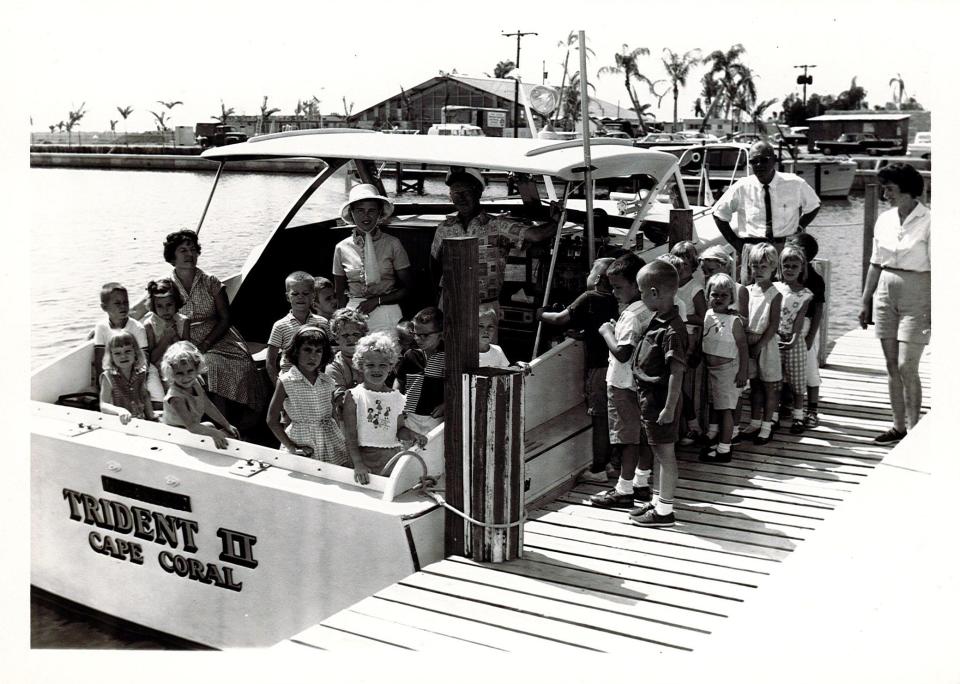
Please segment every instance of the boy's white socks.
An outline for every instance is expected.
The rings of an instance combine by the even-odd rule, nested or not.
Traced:
[[[657,514],[660,515],[667,515],[673,513],[673,503],[665,503],[658,499],[658,500],[654,507]]]
[[[636,469],[632,484],[635,487],[648,487],[650,484],[650,480],[651,470],[644,470]]]
[[[719,443],[717,446],[717,454],[725,454],[730,453],[731,449],[731,445],[729,444]]]
[[[792,416],[793,420],[803,420],[803,409],[798,409],[794,408],[792,411]]]
[[[765,438],[769,437],[772,431],[772,421],[762,421],[760,427],[758,435],[761,438]]]
[[[633,484],[631,480],[627,480],[619,476],[617,483],[615,487],[615,491],[619,494],[624,495],[628,494],[633,495]]]

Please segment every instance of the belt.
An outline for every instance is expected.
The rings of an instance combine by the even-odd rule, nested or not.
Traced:
[[[881,270],[885,271],[889,271],[903,273],[916,273],[921,274],[926,273],[930,273],[930,271],[921,271],[913,269],[904,269],[894,268],[886,266],[880,266]]]

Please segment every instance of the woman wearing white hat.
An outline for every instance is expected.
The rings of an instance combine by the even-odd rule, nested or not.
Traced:
[[[334,286],[338,305],[356,309],[368,316],[369,332],[383,331],[395,335],[395,327],[402,317],[400,305],[412,283],[412,273],[407,253],[398,239],[381,231],[378,224],[392,214],[393,206],[389,199],[380,194],[373,184],[360,184],[351,189],[348,200],[341,209],[341,217],[354,228],[352,234],[336,245],[333,260]]]

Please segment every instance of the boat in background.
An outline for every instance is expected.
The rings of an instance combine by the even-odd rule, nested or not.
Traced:
[[[227,449],[216,449],[210,439],[176,427],[134,419],[124,426],[117,418],[65,400],[64,396],[90,390],[93,343],[87,340],[39,369],[31,376],[31,584],[45,591],[106,614],[193,642],[220,648],[274,645],[443,557],[444,508],[422,493],[426,475],[444,485],[443,425],[433,429],[424,448],[399,453],[392,473],[358,486],[350,469],[282,452],[270,445],[230,439]],[[475,167],[514,174],[521,195],[494,197],[496,188],[488,188],[483,206],[527,222],[546,221],[548,201],[559,201],[566,217],[551,250],[514,250],[508,258],[499,341],[513,360],[529,360],[531,372],[524,382],[524,504],[531,507],[565,489],[590,462],[591,431],[582,396],[583,354],[580,341],[556,337],[534,352],[535,312],[544,302],[551,273],[560,272],[549,301],[569,301],[582,290],[587,270],[584,200],[568,199],[585,180],[580,142],[458,136],[385,135],[317,129],[267,135],[205,152],[203,157],[221,163],[213,186],[230,163],[253,160],[279,164],[290,158],[316,159],[322,168],[265,241],[252,251],[239,273],[224,281],[232,321],[253,350],[264,348],[272,324],[289,310],[278,284],[294,269],[328,276],[334,246],[352,231],[335,216],[319,220],[300,218],[300,211],[324,182],[352,176],[385,190],[376,170],[383,162]],[[704,247],[722,239],[708,210],[689,205],[674,156],[611,139],[592,141],[592,175],[597,181],[630,179],[633,189],[593,205],[604,213],[607,235],[599,246],[628,248],[649,260],[666,251],[670,209],[694,209],[694,240]],[[410,257],[418,286],[404,310],[405,317],[435,301],[428,270],[429,250],[437,226],[455,209],[448,201],[428,202],[395,197],[395,211],[383,230],[401,240]]]

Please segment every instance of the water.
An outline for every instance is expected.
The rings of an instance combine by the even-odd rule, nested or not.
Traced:
[[[127,285],[133,302],[138,299],[149,279],[169,274],[170,267],[162,258],[162,240],[167,233],[183,228],[195,228],[212,183],[213,173],[59,169],[31,169],[31,367],[37,368],[84,339],[102,313],[99,307],[99,287],[111,279]],[[252,249],[264,241],[311,179],[307,176],[279,174],[241,174],[223,176],[201,231],[201,268],[224,278],[238,271]],[[829,306],[831,339],[854,327],[859,308],[863,199],[826,201],[810,230],[820,243],[820,255],[833,263]],[[32,644],[39,648],[170,648],[166,642],[92,619],[34,598],[31,602]],[[336,214],[344,199],[343,183],[334,179],[319,190],[300,216],[316,220]],[[435,181],[428,183],[428,194],[437,196],[444,189]],[[329,264],[318,264],[318,271],[329,271]]]

